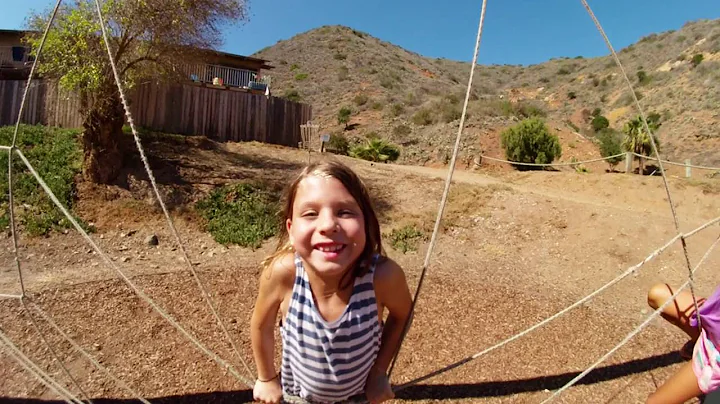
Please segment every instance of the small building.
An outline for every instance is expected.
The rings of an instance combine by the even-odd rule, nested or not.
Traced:
[[[194,58],[203,62],[182,65],[181,69],[189,81],[220,87],[235,89],[244,89],[248,91],[261,93],[269,95],[270,77],[264,74],[263,70],[270,70],[274,68],[266,60],[233,54],[219,51],[200,49]],[[0,80],[26,80],[30,72],[33,61],[29,48],[24,45],[22,40],[27,31],[17,30],[0,30]]]
[[[0,80],[26,80],[29,76],[33,61],[28,47],[24,46],[22,39],[26,31],[14,30],[6,30],[0,29]]]

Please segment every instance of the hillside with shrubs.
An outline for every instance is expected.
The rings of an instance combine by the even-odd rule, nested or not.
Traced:
[[[425,57],[348,27],[323,26],[282,41],[253,55],[269,60],[275,69],[271,70],[273,95],[311,104],[321,132],[331,134],[330,150],[344,154],[367,155],[385,161],[424,165],[444,164],[449,161],[458,127],[470,69],[469,63]],[[468,164],[480,154],[501,156],[501,133],[524,119],[538,118],[545,122],[549,131],[569,139],[574,134],[593,143],[597,154],[610,155],[627,140],[628,126],[638,116],[627,86],[612,57],[584,58],[578,56],[556,59],[530,66],[498,65],[478,65],[470,97],[465,135],[461,147],[460,161]],[[689,158],[696,164],[720,165],[720,134],[715,128],[720,114],[720,19],[688,22],[681,30],[652,34],[625,48],[618,50],[618,54],[646,112],[657,118],[657,130],[664,158],[679,161]],[[563,153],[555,161],[569,161],[585,157],[563,143]]]

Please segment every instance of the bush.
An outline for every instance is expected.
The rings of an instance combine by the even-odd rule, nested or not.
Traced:
[[[605,117],[601,115],[598,115],[593,118],[591,122],[592,129],[596,132],[598,132],[609,127],[609,120]]]
[[[243,183],[219,187],[195,205],[196,209],[207,222],[206,228],[217,242],[225,245],[230,244],[237,244],[244,247],[259,248],[262,242],[276,234],[280,224],[277,214],[279,206],[277,204],[279,197],[263,191],[262,186]]]
[[[602,157],[614,156],[623,152],[622,147],[622,142],[623,138],[621,134],[610,128],[604,128],[599,134],[598,138],[600,145],[600,152]],[[612,169],[625,157],[619,156],[606,160]]]
[[[338,69],[338,74],[337,76],[339,81],[344,81],[348,79],[349,75],[349,71],[347,67],[345,66],[340,66]]]
[[[693,67],[694,68],[698,66],[704,59],[704,55],[702,54],[695,54],[692,58],[690,62]]]
[[[79,132],[75,130],[60,129],[38,126],[21,125],[18,134],[17,145],[62,204],[71,212],[75,201],[75,176],[81,172],[83,154],[79,141]],[[15,212],[19,229],[25,231],[31,236],[47,235],[53,230],[59,230],[72,227],[71,223],[54,204],[18,156],[13,157],[13,192]],[[0,172],[0,222],[4,228],[9,224],[9,186],[7,173],[8,161],[8,152],[3,151],[0,155],[0,166],[4,167]],[[10,145],[15,127],[7,126],[0,128],[0,144]],[[82,221],[77,220],[86,231],[90,229]]]
[[[337,53],[333,56],[335,60],[344,60],[348,57],[345,54]]]
[[[298,90],[294,89],[289,89],[287,90],[286,90],[283,96],[283,98],[285,98],[290,101],[296,102],[300,102],[301,98],[300,94],[299,94]]]
[[[647,84],[650,80],[650,78],[644,70],[641,70],[636,73],[638,78],[638,83],[641,85]]]
[[[337,119],[339,124],[344,124],[347,129],[347,127],[348,122],[349,122],[352,111],[347,107],[342,107],[338,112]]]
[[[296,74],[295,77],[294,77],[296,81],[302,81],[306,79],[307,79],[308,75],[307,73],[300,73]]]
[[[417,251],[418,245],[421,241],[428,239],[426,235],[414,225],[406,225],[398,229],[393,229],[387,237],[392,248],[396,250],[400,251],[404,254],[410,251]]]
[[[572,100],[577,98],[577,96],[575,92],[571,91],[567,93],[567,95],[568,99]]]
[[[431,111],[424,108],[419,110],[413,115],[412,120],[416,125],[424,126],[432,124],[434,122]]]
[[[506,156],[509,161],[527,163],[546,164],[550,163],[562,155],[562,151],[558,137],[550,132],[547,126],[543,120],[538,118],[529,118],[522,121],[516,125],[507,129],[501,133],[501,143],[505,150]]]
[[[394,161],[398,159],[400,155],[400,150],[397,146],[379,138],[368,139],[367,144],[354,146],[350,151],[349,156],[375,162],[383,162]]]
[[[331,134],[330,138],[325,147],[327,151],[337,154],[344,155],[348,154],[349,147],[349,143],[347,139],[344,135],[340,134]]]
[[[365,105],[368,101],[368,96],[364,94],[359,94],[355,96],[353,100],[356,105],[359,106]]]

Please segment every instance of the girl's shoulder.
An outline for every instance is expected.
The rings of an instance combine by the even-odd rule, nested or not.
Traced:
[[[386,289],[392,290],[393,287],[401,286],[406,283],[405,275],[401,266],[396,262],[390,258],[385,256],[381,256],[377,258],[374,271],[374,285],[376,290],[379,289],[381,290]]]
[[[273,258],[267,265],[263,271],[263,277],[271,284],[276,287],[280,287],[292,289],[295,279],[296,270],[295,263],[295,258],[293,252],[289,252]]]

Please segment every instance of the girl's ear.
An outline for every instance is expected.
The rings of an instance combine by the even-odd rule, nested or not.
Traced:
[[[286,226],[286,230],[288,235],[288,239],[290,244],[293,245],[294,243],[293,237],[291,231],[292,224],[292,220],[291,219],[287,219],[285,224]]]

